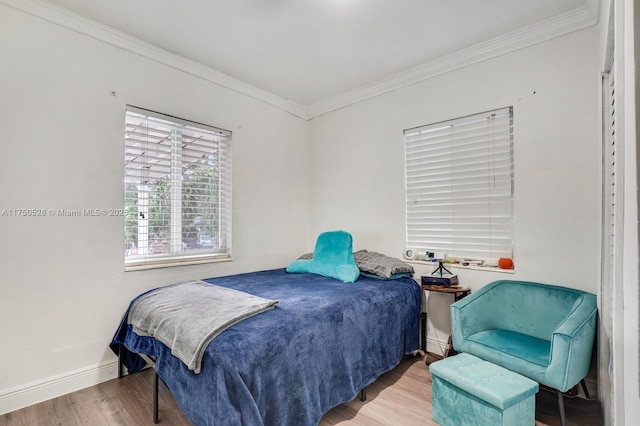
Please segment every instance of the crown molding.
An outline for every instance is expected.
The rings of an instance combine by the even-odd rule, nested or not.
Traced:
[[[503,35],[396,74],[371,84],[313,104],[309,105],[307,114],[310,119],[338,110],[374,97],[413,85],[440,75],[532,46],[597,24],[600,0],[590,0],[588,5],[525,28]]]
[[[589,0],[587,6],[573,10],[550,19],[453,53],[378,81],[371,84],[307,106],[290,100],[285,99],[182,56],[172,53],[113,28],[42,0],[0,0],[2,4],[36,17],[181,71],[263,102],[283,110],[305,120],[309,120],[371,98],[416,84],[434,77],[553,39],[597,24],[601,0]]]
[[[308,120],[307,109],[304,105],[285,99],[236,79],[228,75],[184,57],[167,51],[159,47],[103,24],[47,2],[38,0],[0,0],[0,3],[20,11],[124,50],[154,61],[258,100],[274,106],[302,119]]]

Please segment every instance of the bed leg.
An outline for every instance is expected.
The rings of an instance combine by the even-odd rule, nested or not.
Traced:
[[[366,401],[366,388],[362,388],[362,389],[360,393],[360,399],[362,402]]]
[[[158,406],[159,406],[158,400],[159,386],[159,378],[157,372],[154,367],[153,393],[153,423],[158,425],[159,421],[159,410]]]
[[[118,378],[122,378],[123,376],[123,371],[122,356],[123,346],[120,342],[118,348]]]

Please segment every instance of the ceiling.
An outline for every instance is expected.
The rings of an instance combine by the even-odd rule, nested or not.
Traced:
[[[592,10],[598,7],[598,0],[532,0],[524,1],[502,0],[156,0],[46,0],[51,4],[61,7],[229,76],[241,82],[306,107],[370,86],[397,75],[512,33],[521,35],[524,30],[551,23],[578,10]]]

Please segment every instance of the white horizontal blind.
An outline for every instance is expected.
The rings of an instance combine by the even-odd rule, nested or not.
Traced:
[[[416,252],[440,252],[454,258],[494,261],[501,257],[513,257],[513,142],[512,107],[425,126],[404,131],[405,143],[406,203],[406,244]]]
[[[125,224],[125,266],[133,267],[151,264],[168,264],[212,257],[229,257],[231,247],[231,133],[225,130],[134,107],[127,106],[125,122],[125,206],[127,213]]]

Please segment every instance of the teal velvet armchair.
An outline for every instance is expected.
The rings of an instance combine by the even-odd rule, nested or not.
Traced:
[[[565,422],[562,394],[580,382],[588,397],[584,380],[590,368],[596,329],[597,304],[595,295],[575,289],[524,281],[502,280],[491,283],[465,298],[451,305],[452,340],[455,351],[468,353],[522,375],[557,390],[561,421]]]

